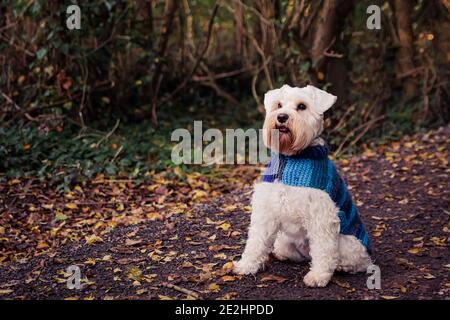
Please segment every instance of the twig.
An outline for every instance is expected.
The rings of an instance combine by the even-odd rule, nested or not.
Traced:
[[[300,23],[300,39],[303,39],[306,34],[309,29],[310,31],[310,27],[315,18],[315,17],[319,11],[322,5],[322,0],[318,0],[320,1],[315,1],[314,4],[313,8],[311,12],[307,18],[305,22],[302,18],[302,20]]]
[[[202,51],[201,51],[199,55],[197,51],[196,55],[197,57],[193,67],[188,75],[183,81],[168,97],[164,99],[165,100],[163,101],[172,99],[175,95],[183,89],[191,79],[195,73],[201,61],[209,48],[214,21],[218,11],[219,7],[219,3],[217,1],[213,9],[213,12],[209,21],[208,28],[205,45]]]
[[[202,299],[199,294],[189,289],[181,287],[180,286],[165,282],[164,282],[160,284],[157,286],[164,287],[178,291],[182,293],[184,293],[193,297],[198,300],[202,300]]]
[[[82,94],[82,96],[79,109],[79,116],[82,127],[81,126],[80,132],[84,132],[86,127],[85,126],[83,114],[83,111],[85,102],[86,94],[87,82],[88,78],[89,70],[86,66],[86,59],[84,59],[85,76],[84,79]]]
[[[128,9],[129,11],[131,5],[129,4],[123,11],[117,19],[113,27],[112,28],[110,35],[107,39],[98,46],[90,51],[82,55],[83,57],[84,58],[85,58],[99,50],[112,41],[115,35],[117,26],[119,22],[128,12]]]
[[[257,93],[256,89],[256,85],[259,73],[261,72],[264,67],[264,63],[255,73],[252,78],[251,88],[252,94],[258,106],[258,110],[262,113],[264,113],[264,109],[263,105],[260,100]],[[266,65],[270,63],[271,59],[271,57],[270,56],[266,62],[265,61]]]
[[[235,0],[245,8],[251,11],[256,14],[261,21],[265,24],[270,26],[274,26],[274,24],[266,18],[256,9],[255,8],[244,3],[240,0]],[[231,9],[232,12],[234,10],[228,6],[228,9]]]
[[[213,80],[221,79],[238,75],[246,72],[251,71],[255,69],[256,68],[253,67],[249,68],[244,68],[237,70],[215,74],[212,77]],[[195,74],[192,78],[192,80],[196,82],[208,81],[212,78],[208,76],[195,76]]]
[[[415,76],[420,73],[424,71],[425,69],[426,68],[422,66],[420,67],[414,68],[412,69],[397,75],[396,78],[398,79],[402,79],[409,76]]]
[[[337,149],[334,154],[335,158],[341,154],[345,144],[358,130],[363,129],[361,134],[357,137],[357,141],[358,140],[371,128],[373,124],[382,119],[386,116],[382,115],[380,116],[360,125],[349,132],[341,143]]]
[[[323,55],[326,57],[339,58],[341,58],[345,55],[337,53],[333,51],[325,51]]]
[[[110,132],[109,132],[101,139],[95,144],[95,148],[97,148],[101,143],[110,138],[110,137],[115,131],[118,127],[120,123],[120,119],[118,119],[115,125]]]
[[[37,121],[37,119],[33,117],[28,113],[23,111],[23,109],[19,106],[8,96],[3,92],[1,92],[1,94],[7,102],[13,105],[15,109],[17,109],[19,111],[23,112],[23,113],[28,120],[33,121]]]
[[[121,145],[118,150],[115,154],[114,156],[110,162],[111,164],[114,163],[114,162],[123,149],[123,145]]]
[[[217,83],[213,78],[213,74],[212,73],[209,69],[206,64],[202,62],[201,65],[202,70],[207,73],[208,77],[209,77],[209,81],[205,82],[201,82],[200,84],[211,87],[216,93],[219,96],[224,98],[230,102],[234,105],[238,105],[239,103],[233,96],[222,89],[221,89]]]
[[[355,110],[355,104],[353,104],[349,106],[346,111],[341,117],[340,115],[340,119],[337,125],[336,125],[330,130],[330,134],[339,130],[343,127],[345,123],[349,123],[351,118],[351,116],[349,120],[348,117],[348,115],[352,114],[354,115],[356,113],[352,112]]]
[[[266,57],[264,52],[262,48],[259,46],[258,42],[253,35],[248,32],[249,31],[244,30],[244,34],[250,39],[256,50],[259,54],[260,55],[263,62],[262,66],[264,71],[264,73],[270,89],[274,88],[268,67],[267,68],[268,63],[267,63],[270,59],[272,57]]]

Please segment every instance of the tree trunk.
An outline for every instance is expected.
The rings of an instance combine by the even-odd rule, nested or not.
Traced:
[[[163,76],[162,69],[163,63],[162,59],[166,54],[168,42],[171,34],[173,30],[173,23],[174,19],[178,6],[178,0],[165,0],[164,16],[164,20],[161,28],[161,32],[157,50],[156,49],[157,56],[159,59],[156,63],[155,69],[152,81],[152,106],[151,113],[152,121],[155,126],[157,125],[157,113],[156,115],[157,100],[159,91]]]
[[[411,6],[414,4],[410,1],[400,0],[394,0],[394,9],[397,33],[399,41],[399,48],[397,53],[396,60],[398,71],[397,78],[403,78],[403,90],[404,98],[407,100],[414,96],[417,88],[415,79],[410,76],[403,76],[414,69],[413,54],[414,56],[413,35],[411,21],[411,15],[412,11]]]
[[[318,82],[326,80],[332,83],[331,92],[338,96],[338,101],[342,102],[346,98],[348,85],[347,68],[345,61],[337,57],[327,57],[328,52],[340,42],[339,36],[343,27],[345,19],[352,11],[354,7],[354,0],[325,0],[317,19],[315,33],[314,31],[310,53],[314,73],[313,78]]]
[[[233,4],[234,13],[235,29],[235,35],[236,51],[240,58],[243,67],[247,68],[251,65],[251,61],[249,61],[248,52],[246,44],[246,38],[244,35],[245,21],[243,3],[239,0],[233,0],[232,4]]]

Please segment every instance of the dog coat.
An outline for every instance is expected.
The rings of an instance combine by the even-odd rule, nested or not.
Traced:
[[[338,215],[340,220],[340,233],[346,235],[353,235],[365,246],[371,255],[371,248],[368,236],[363,223],[359,217],[357,209],[352,200],[345,183],[337,171],[332,161],[328,159],[328,148],[325,146],[313,146],[305,149],[297,155],[290,156],[280,155],[273,156],[263,176],[263,181],[272,183],[277,182],[292,186],[315,188],[326,191],[339,209]]]

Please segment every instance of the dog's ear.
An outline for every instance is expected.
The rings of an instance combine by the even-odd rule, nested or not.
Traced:
[[[270,90],[264,94],[264,104],[266,112],[267,114],[271,110],[275,101],[279,100],[280,96],[281,89],[272,89],[274,90]]]
[[[306,88],[309,92],[313,100],[315,110],[319,113],[322,114],[327,110],[336,102],[337,98],[337,97],[323,90],[322,90],[310,85],[309,84]]]

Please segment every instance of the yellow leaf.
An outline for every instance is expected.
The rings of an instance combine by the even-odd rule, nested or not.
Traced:
[[[168,296],[162,295],[158,295],[159,299],[162,300],[174,300],[173,298]]]
[[[216,254],[215,253],[214,258],[218,259],[222,259],[226,260],[227,258],[226,254],[222,253],[218,253],[220,254]]]
[[[192,198],[193,201],[203,198],[207,196],[207,193],[205,191],[201,190],[194,190]]]
[[[86,236],[85,238],[86,244],[91,245],[98,242],[103,242],[103,239],[100,237],[96,235],[92,235],[90,236]]]
[[[129,267],[127,271],[127,277],[132,280],[139,281],[141,280],[142,276],[142,271],[137,267]]]
[[[163,219],[162,215],[156,212],[153,212],[146,214],[146,217],[150,220],[152,221],[157,220],[161,220]]]
[[[147,292],[149,290],[145,289],[140,289],[136,291],[137,296],[138,295],[141,295]]]
[[[9,183],[7,184],[12,185],[19,184],[21,181],[18,179],[13,179],[7,182]]]
[[[325,78],[324,73],[319,71],[317,74],[317,78],[320,80],[323,80]]]
[[[231,226],[229,223],[225,222],[226,223],[223,223],[216,227],[218,229],[222,229],[224,231],[228,231]]]
[[[208,287],[208,290],[215,292],[216,292],[220,291],[220,287],[219,285],[215,283],[211,283]]]
[[[414,247],[408,250],[408,252],[412,254],[417,254],[421,252],[423,250],[420,248]]]
[[[49,245],[44,241],[40,241],[37,246],[36,249],[45,249],[49,247]]]
[[[96,260],[92,258],[89,258],[83,263],[87,265],[92,265],[92,266],[96,264]]]
[[[226,263],[222,266],[222,269],[225,269],[230,270],[234,268],[234,265],[232,261],[230,261]]]
[[[78,208],[77,204],[73,203],[67,203],[65,206],[66,208],[71,209],[76,209]]]
[[[236,277],[234,276],[228,275],[222,276],[222,281],[227,282],[235,281],[236,279]]]

